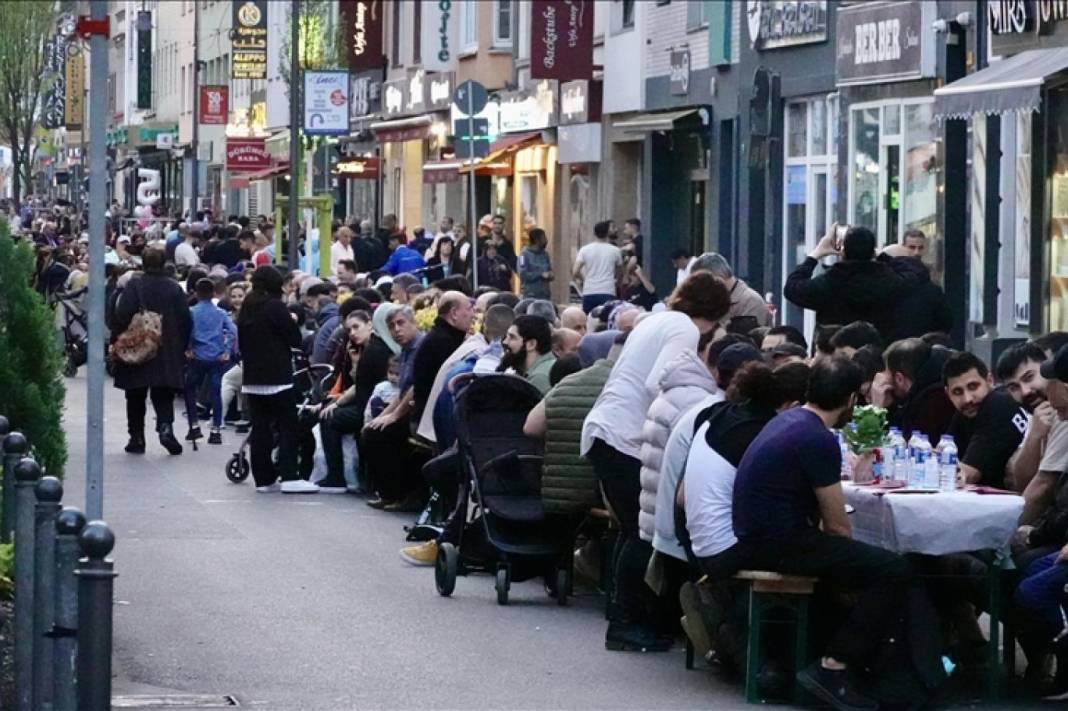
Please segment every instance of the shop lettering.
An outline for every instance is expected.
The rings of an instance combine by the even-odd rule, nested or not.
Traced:
[[[577,47],[579,43],[579,38],[578,31],[581,24],[581,15],[582,9],[576,3],[568,1],[568,3],[570,13],[570,17],[568,29],[568,46],[573,49]]]
[[[449,23],[451,15],[451,0],[440,0],[438,6],[441,11],[441,20],[439,28],[439,34],[440,48],[437,55],[440,62],[448,62],[451,56],[449,45]]]
[[[770,48],[819,40],[824,38],[827,26],[826,0],[749,0],[747,11],[752,44]]]
[[[896,60],[901,59],[900,22],[897,18],[856,25],[855,32],[855,48],[854,61],[856,65]]]
[[[430,102],[435,105],[448,100],[451,96],[451,88],[449,80],[447,78],[439,80],[431,79],[429,92],[430,96]]]
[[[355,31],[353,37],[353,52],[358,56],[363,54],[366,50],[367,42],[366,35],[367,31],[366,22],[367,7],[366,3],[361,1],[357,3],[356,10],[356,17],[354,25]]]
[[[1068,0],[990,0],[988,14],[991,31],[995,34],[1021,34],[1032,31],[1036,34],[1047,34],[1052,32],[1057,22],[1068,19]]]
[[[555,66],[556,43],[558,38],[556,31],[556,8],[552,5],[547,5],[544,10],[543,15],[545,22],[545,32],[542,40],[545,50],[542,64],[549,69]]]
[[[401,111],[403,107],[403,98],[401,89],[395,86],[388,86],[385,91],[385,104],[387,113],[397,113]]]
[[[564,116],[570,119],[584,114],[586,110],[586,97],[581,87],[576,85],[568,88],[562,93],[561,102],[561,110]]]

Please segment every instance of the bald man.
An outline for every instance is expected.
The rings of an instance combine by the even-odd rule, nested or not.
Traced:
[[[457,291],[446,291],[440,298],[438,304],[438,315],[433,326],[424,338],[414,356],[413,369],[414,406],[412,414],[413,420],[419,421],[427,403],[436,377],[442,365],[449,357],[466,339],[475,315],[472,301],[464,294]]]
[[[560,325],[562,329],[569,329],[577,333],[581,336],[586,334],[587,330],[587,318],[580,306],[568,306],[560,315]]]
[[[578,332],[569,328],[560,328],[553,331],[551,342],[551,349],[554,356],[558,358],[568,354],[577,352],[578,344],[582,337]]]
[[[617,329],[622,332],[627,333],[633,330],[636,325],[638,319],[647,312],[639,308],[631,308],[623,311],[617,318]]]

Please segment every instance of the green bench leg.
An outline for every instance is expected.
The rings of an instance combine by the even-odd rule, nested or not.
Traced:
[[[752,704],[761,703],[757,680],[758,672],[762,663],[761,627],[762,621],[763,603],[762,596],[750,588],[749,595],[749,609],[747,655],[745,681],[745,688],[746,702]]]
[[[988,655],[989,672],[987,676],[987,699],[991,701],[999,699],[1002,673],[999,645],[1001,613],[1001,584],[1000,567],[994,563],[989,566],[988,578],[990,627],[989,632]]]
[[[809,600],[808,596],[799,596],[796,602],[796,622],[795,673],[804,669],[808,663],[808,614]],[[794,699],[796,704],[803,704],[805,699],[805,692],[801,685],[794,679]]]

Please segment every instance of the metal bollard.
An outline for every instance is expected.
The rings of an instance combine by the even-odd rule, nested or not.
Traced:
[[[29,449],[27,439],[18,431],[8,433],[4,441],[3,472],[2,490],[4,494],[0,514],[0,542],[7,543],[11,542],[15,523],[15,507],[16,503],[14,470],[21,458],[25,456]],[[7,495],[10,491],[11,495]]]
[[[88,523],[80,535],[79,540],[83,557],[75,574],[78,578],[78,611],[77,708],[81,711],[110,711],[111,697],[112,628],[113,608],[113,562],[107,557],[114,547],[114,536],[105,522],[97,520]]]
[[[81,511],[73,507],[64,507],[56,519],[54,625],[50,634],[53,639],[53,711],[78,711],[76,678],[78,611],[78,584],[75,572],[80,556],[79,536],[87,521]]]
[[[0,415],[0,452],[3,452],[3,444],[7,436],[10,432],[10,424],[6,416]]]
[[[16,710],[21,711],[33,711],[34,608],[33,604],[34,584],[34,539],[35,497],[34,488],[40,475],[40,466],[32,459],[27,457],[21,459],[15,467],[16,490],[15,531],[15,598],[14,657],[16,692]]]
[[[63,492],[62,484],[56,477],[44,476],[39,479],[35,487],[36,504],[35,512],[34,563],[34,613],[33,692],[35,707],[47,711],[52,708],[53,658],[53,638],[49,635],[53,626],[55,602],[54,598],[55,520],[61,508],[60,502]]]

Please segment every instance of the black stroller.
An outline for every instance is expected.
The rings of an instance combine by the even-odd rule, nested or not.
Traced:
[[[565,604],[571,587],[570,531],[545,515],[541,498],[541,444],[523,435],[523,425],[530,410],[542,399],[539,391],[525,380],[511,375],[487,375],[476,378],[458,395],[456,410],[461,486],[454,515],[463,518],[452,529],[454,541],[440,543],[435,566],[435,580],[438,593],[447,597],[453,592],[457,575],[479,572],[495,573],[498,604],[507,605],[510,583],[543,576],[549,589],[561,605]]]
[[[74,291],[55,294],[56,321],[63,338],[65,360],[63,372],[65,376],[72,377],[76,375],[79,368],[87,362],[88,348],[88,335],[87,318],[84,301],[87,289],[84,288]]]
[[[292,349],[292,358],[294,373],[294,386],[299,394],[298,415],[302,431],[307,429],[305,441],[318,420],[318,405],[323,402],[333,375],[333,367],[327,364],[311,364],[300,349]],[[247,454],[251,435],[250,431],[242,440],[239,448],[228,461],[225,467],[226,478],[235,485],[244,482],[251,472],[250,462]],[[314,440],[312,439],[310,449],[302,442],[300,449],[304,468],[310,470],[310,460],[314,452]]]

